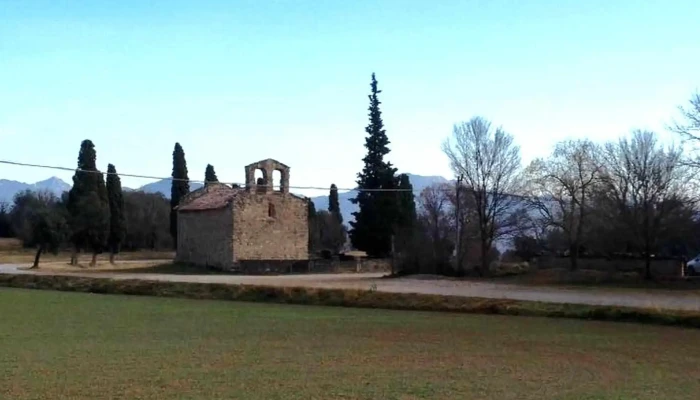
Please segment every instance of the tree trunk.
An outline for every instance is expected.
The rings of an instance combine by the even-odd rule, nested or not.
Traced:
[[[39,268],[39,263],[41,254],[43,251],[43,250],[42,246],[38,246],[40,247],[38,248],[35,256],[33,266],[29,269],[35,269]]]
[[[72,252],[71,257],[70,265],[72,265],[74,266],[78,264],[78,251],[75,247]]]
[[[650,239],[648,234],[645,234],[644,252],[645,262],[645,271],[644,278],[647,280],[651,280],[652,276],[651,271],[651,248]]]
[[[95,267],[97,262],[96,257],[97,259],[97,253],[93,253],[92,256],[92,258],[90,264],[91,267]]]
[[[396,272],[396,268],[395,245],[395,237],[392,233],[391,238],[391,275],[395,277]]]
[[[116,254],[114,251],[110,253],[110,255],[109,260],[110,264],[114,265],[115,263],[115,258]]]
[[[646,280],[650,280],[652,279],[651,268],[651,259],[650,254],[648,254],[646,255],[645,266],[645,278]]]
[[[576,237],[574,241],[575,251],[576,252],[572,252],[572,270],[576,270],[578,267],[579,250],[582,239],[583,233],[583,229],[585,217],[585,200],[586,196],[585,187],[583,187],[581,195],[581,200],[579,204],[579,220],[576,229]]]
[[[573,271],[577,270],[578,266],[578,252],[579,248],[578,243],[573,243],[570,247],[570,262],[571,270]]]
[[[455,251],[454,253],[456,265],[456,275],[461,276],[463,271],[462,256],[462,219],[460,195],[461,191],[461,184],[464,176],[460,174],[456,181],[455,194],[456,198],[455,203],[455,217],[456,229]]]
[[[486,239],[481,239],[481,260],[480,267],[478,272],[480,276],[484,276],[488,273],[489,269],[489,265],[488,254],[490,246]]]
[[[650,224],[648,214],[645,218],[645,230],[644,237],[645,259],[645,279],[650,281],[652,277],[651,270],[651,239]]]

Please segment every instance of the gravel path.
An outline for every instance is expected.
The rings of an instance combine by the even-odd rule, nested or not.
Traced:
[[[560,303],[571,303],[595,305],[610,305],[664,309],[689,310],[700,311],[700,292],[679,292],[658,290],[630,289],[597,289],[587,288],[577,289],[546,287],[538,287],[497,283],[475,282],[440,279],[420,279],[410,278],[380,279],[383,273],[343,274],[322,274],[267,276],[211,275],[181,275],[138,273],[102,273],[48,272],[20,269],[15,265],[0,265],[0,273],[21,274],[67,275],[119,279],[140,279],[165,281],[238,284],[250,284],[274,286],[299,286],[323,288],[368,289],[374,285],[377,291],[405,293],[416,293],[538,301]]]

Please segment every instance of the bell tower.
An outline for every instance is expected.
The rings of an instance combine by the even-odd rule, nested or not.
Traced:
[[[274,171],[279,171],[281,178],[279,184],[279,192],[286,194],[289,194],[289,173],[290,167],[274,159],[269,158],[245,166],[245,177],[246,175],[245,185],[247,191],[257,190],[258,193],[272,193],[274,189],[273,175]],[[262,173],[262,185],[258,185],[255,179],[255,171],[259,169]]]

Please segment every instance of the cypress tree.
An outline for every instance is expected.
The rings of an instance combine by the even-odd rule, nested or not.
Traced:
[[[337,186],[333,183],[330,188],[329,201],[328,211],[335,216],[339,223],[343,223],[343,218],[341,212],[339,202]]]
[[[90,140],[84,140],[81,144],[78,160],[78,167],[73,177],[73,186],[68,195],[69,224],[72,232],[71,241],[74,247],[74,252],[70,263],[77,264],[77,252],[82,249],[90,250],[93,256],[91,262],[92,267],[96,264],[96,256],[103,251],[108,239],[110,226],[109,202],[104,177],[96,167],[96,153],[94,145]]]
[[[413,191],[413,187],[407,174],[401,174],[398,178],[398,187],[401,191],[398,192],[398,203],[397,226],[402,230],[411,230],[413,227],[417,219],[416,206]]]
[[[371,83],[371,92],[369,96],[369,123],[365,130],[367,134],[365,141],[367,153],[363,159],[364,165],[363,170],[359,173],[357,182],[359,190],[356,197],[350,201],[359,206],[359,210],[353,213],[355,220],[350,222],[351,227],[350,238],[354,247],[367,253],[371,256],[387,256],[391,250],[391,237],[393,233],[397,204],[395,192],[385,192],[371,191],[378,189],[391,189],[396,186],[395,175],[396,170],[391,163],[384,161],[384,156],[391,152],[388,147],[390,143],[384,128],[380,107],[378,83],[373,72]]]
[[[216,182],[218,182],[218,178],[215,172],[214,168],[211,164],[207,164],[205,172],[205,184]]]
[[[308,199],[308,205],[307,203],[308,209],[308,219],[311,219],[315,217],[316,213],[316,208],[314,202],[310,199]]]
[[[121,245],[126,235],[126,226],[124,212],[124,203],[121,183],[120,178],[117,174],[114,164],[108,164],[108,175],[106,181],[107,192],[109,201],[110,221],[110,229],[108,242],[110,250],[110,263],[114,263],[114,256],[119,253]]]
[[[170,231],[173,241],[174,248],[177,248],[177,214],[175,208],[180,202],[182,198],[188,194],[190,189],[188,179],[189,181],[184,151],[180,144],[176,142],[173,153],[173,163],[171,191],[171,198],[170,203],[171,207],[170,218]]]
[[[310,199],[307,199],[307,211],[308,233],[308,252],[312,254],[315,250],[315,246],[317,233],[316,220],[316,210],[314,202]]]

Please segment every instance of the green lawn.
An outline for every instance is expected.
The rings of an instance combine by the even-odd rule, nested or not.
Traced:
[[[352,309],[100,295],[7,289],[0,288],[0,399],[98,399],[397,399],[688,399],[700,397],[700,331],[617,323],[604,323],[569,320]]]

